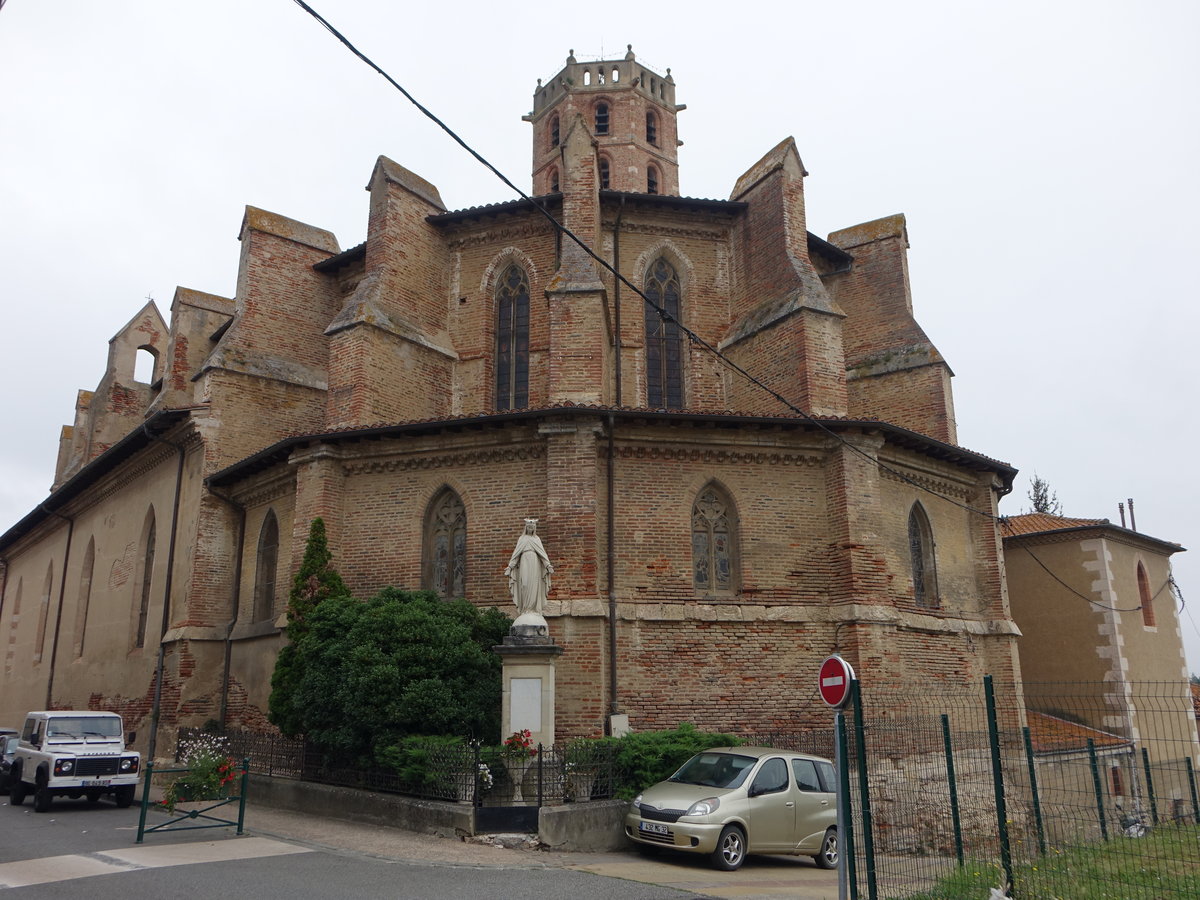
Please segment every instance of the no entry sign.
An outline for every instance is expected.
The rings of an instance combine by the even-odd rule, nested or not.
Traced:
[[[819,690],[822,698],[827,705],[834,708],[844,707],[850,696],[851,684],[855,677],[853,669],[848,662],[838,655],[834,655],[825,659],[819,670]]]

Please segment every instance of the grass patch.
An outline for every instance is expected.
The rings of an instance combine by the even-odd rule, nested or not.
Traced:
[[[1162,827],[1141,838],[1115,837],[1107,842],[1061,850],[1050,850],[1046,856],[1014,864],[1016,888],[1012,896],[1026,900],[1165,900],[1172,897],[1187,898],[1200,897],[1200,829],[1193,827]],[[1001,868],[995,860],[973,861],[939,881],[933,890],[906,896],[906,900],[980,900],[1001,883]]]

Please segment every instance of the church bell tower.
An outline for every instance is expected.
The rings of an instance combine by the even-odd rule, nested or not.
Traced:
[[[557,193],[566,180],[565,159],[562,149],[569,129],[585,128],[597,148],[596,173],[599,188],[626,192],[679,195],[677,113],[687,107],[675,104],[675,83],[668,68],[664,77],[638,63],[630,45],[623,59],[579,63],[571,50],[564,68],[545,84],[539,79],[534,95],[533,112],[523,118],[533,124],[532,182],[534,195]]]

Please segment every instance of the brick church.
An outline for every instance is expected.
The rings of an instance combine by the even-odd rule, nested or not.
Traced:
[[[253,207],[245,210],[235,297],[178,288],[166,322],[151,301],[111,340],[108,368],[95,391],[80,391],[73,424],[64,429],[51,496],[0,537],[1,719],[49,706],[115,708],[144,742],[157,687],[164,730],[218,718],[231,727],[264,728],[270,674],[282,637],[287,591],[313,517],[324,517],[336,567],[358,597],[388,585],[426,588],[511,612],[503,571],[525,517],[534,517],[556,571],[545,614],[556,644],[558,736],[603,734],[618,713],[636,730],[690,723],[746,733],[829,722],[814,693],[819,660],[839,650],[867,683],[957,683],[991,673],[1008,685],[1016,679],[1016,630],[1009,615],[995,520],[997,498],[1010,491],[1015,469],[957,445],[948,364],[915,321],[907,274],[905,220],[900,214],[818,236],[807,229],[803,162],[787,138],[735,178],[728,201],[681,196],[675,79],[642,66],[631,51],[617,60],[567,63],[532,99],[532,197],[447,211],[435,186],[384,156],[373,166],[366,242],[343,251],[331,232]],[[556,219],[628,280],[623,284],[554,226]],[[139,352],[154,358],[149,382],[133,378]]]

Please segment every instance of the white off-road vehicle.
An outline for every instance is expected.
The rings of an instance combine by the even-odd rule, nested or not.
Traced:
[[[112,794],[118,807],[128,808],[134,800],[140,769],[140,753],[125,750],[122,718],[110,712],[57,710],[30,712],[27,716],[14,757],[10,783],[10,795],[13,806],[22,804],[27,795],[33,794],[35,812],[49,811],[54,796],[83,797],[94,804],[105,794]]]

